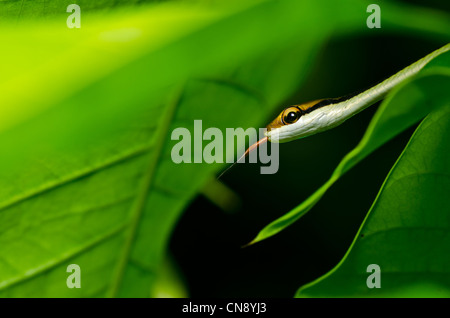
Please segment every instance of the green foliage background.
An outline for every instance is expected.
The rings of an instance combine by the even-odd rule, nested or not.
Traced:
[[[382,1],[382,29],[370,31],[366,26],[366,1],[256,1],[78,2],[82,9],[82,29],[67,29],[67,1],[0,1],[0,40],[8,49],[1,50],[0,139],[0,296],[9,297],[139,297],[202,295],[256,296],[263,292],[267,296],[292,296],[298,287],[317,278],[337,263],[357,233],[351,248],[336,268],[318,280],[299,289],[297,296],[343,297],[348,296],[449,296],[449,206],[445,194],[449,192],[449,53],[437,58],[419,77],[394,91],[378,110],[361,142],[349,156],[347,170],[376,150],[381,157],[397,158],[413,130],[406,131],[392,151],[378,148],[425,117],[390,172],[359,231],[357,229],[394,161],[384,163],[384,168],[374,168],[374,161],[358,170],[365,177],[340,180],[340,167],[333,188],[344,188],[338,196],[331,191],[323,197],[329,206],[317,205],[303,220],[313,228],[305,232],[296,223],[269,241],[241,249],[262,227],[295,207],[324,183],[341,158],[360,140],[374,110],[365,112],[336,130],[279,147],[282,154],[279,174],[271,176],[258,175],[258,167],[241,165],[224,177],[222,185],[213,178],[225,165],[192,164],[176,165],[170,159],[172,129],[181,126],[193,130],[193,119],[203,119],[203,127],[262,127],[286,104],[346,94],[379,81],[450,41],[450,18],[444,10],[425,8],[402,2]],[[382,266],[382,290],[366,289],[366,265],[374,263]],[[66,288],[67,265],[76,263],[82,268],[82,289]],[[242,205],[236,212],[212,218],[216,208],[197,195],[202,194],[221,208],[229,211],[240,196]],[[267,238],[288,226],[276,224],[276,230],[265,227],[258,238]],[[293,210],[295,220],[319,200],[314,194],[314,203]],[[314,253],[331,254],[334,258],[314,258]],[[324,227],[331,234],[318,238]],[[315,212],[318,219],[306,219]]]

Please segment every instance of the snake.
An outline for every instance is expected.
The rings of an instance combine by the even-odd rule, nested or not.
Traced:
[[[439,55],[450,50],[450,42],[444,46],[434,51],[388,78],[376,85],[360,93],[336,98],[329,98],[319,99],[304,103],[287,107],[271,122],[266,127],[265,136],[249,147],[241,157],[232,165],[225,170],[219,177],[244,158],[248,156],[249,153],[268,141],[273,142],[283,143],[310,136],[333,128],[341,124],[345,121],[372,105],[385,98],[392,89],[414,76],[424,68],[428,63]]]

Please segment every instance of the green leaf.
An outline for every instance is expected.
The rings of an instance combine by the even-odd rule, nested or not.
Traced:
[[[448,265],[450,261],[450,205],[448,201],[448,194],[450,190],[450,155],[448,149],[450,142],[450,100],[447,93],[446,107],[432,113],[425,118],[416,131],[387,178],[354,242],[344,258],[332,271],[313,282],[301,288],[296,295],[301,297],[450,297],[450,269]],[[380,278],[381,288],[367,288],[366,280],[370,274],[365,271],[370,264],[377,264],[380,268]],[[449,88],[448,82],[436,80],[427,84]],[[431,96],[430,101],[438,101]]]
[[[0,3],[0,18],[3,22],[6,19],[17,21],[33,18],[45,18],[51,15],[64,15],[68,16],[70,14],[66,14],[66,10],[69,4],[74,3],[64,0],[48,0],[44,1],[26,0],[2,0]],[[146,2],[155,2],[159,0],[99,0],[95,1],[83,0],[79,0],[75,2],[81,7],[83,13],[87,12],[103,10],[106,11],[113,10],[120,6],[140,5]]]
[[[180,274],[180,271],[177,267],[175,263],[170,255],[166,255],[161,264],[158,277],[154,284],[153,288],[153,292],[151,295],[152,298],[185,298],[189,297],[188,291],[186,289],[184,279]]]
[[[440,106],[448,97],[445,86],[430,87],[429,83],[434,81],[448,83],[450,52],[445,52],[428,64],[422,72],[423,76],[419,75],[411,84],[405,83],[393,90],[381,105],[371,122],[365,134],[359,144],[350,152],[345,156],[336,168],[328,181],[298,206],[281,217],[272,222],[262,229],[250,244],[258,242],[268,238],[278,233],[307,213],[323,196],[330,187],[343,175],[371,153],[388,141],[400,133],[420,120],[436,107],[436,105]],[[431,97],[431,92],[437,91],[435,96],[442,97],[442,101],[437,100],[433,103],[428,102]],[[434,71],[436,75],[432,76],[426,71],[433,65],[435,66]],[[423,92],[424,86],[429,92]],[[407,89],[401,89],[406,85]]]

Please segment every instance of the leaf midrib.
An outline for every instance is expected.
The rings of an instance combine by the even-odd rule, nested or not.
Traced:
[[[184,85],[174,94],[174,98],[169,102],[166,113],[162,119],[160,125],[159,133],[156,137],[156,142],[154,151],[149,156],[149,165],[141,181],[135,201],[131,208],[130,214],[131,220],[129,224],[129,233],[124,244],[124,245],[117,269],[107,296],[114,298],[118,296],[119,291],[130,257],[132,246],[135,239],[140,220],[144,211],[149,191],[152,186],[157,166],[161,158],[162,151],[169,132],[170,125],[174,116],[176,108],[179,104],[183,90]]]

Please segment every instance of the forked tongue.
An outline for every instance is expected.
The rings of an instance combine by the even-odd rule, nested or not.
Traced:
[[[234,166],[234,165],[238,163],[248,156],[252,151],[256,149],[261,145],[267,142],[268,141],[268,137],[265,137],[256,142],[248,148],[240,158],[230,166],[221,173],[217,178],[218,179]]]

